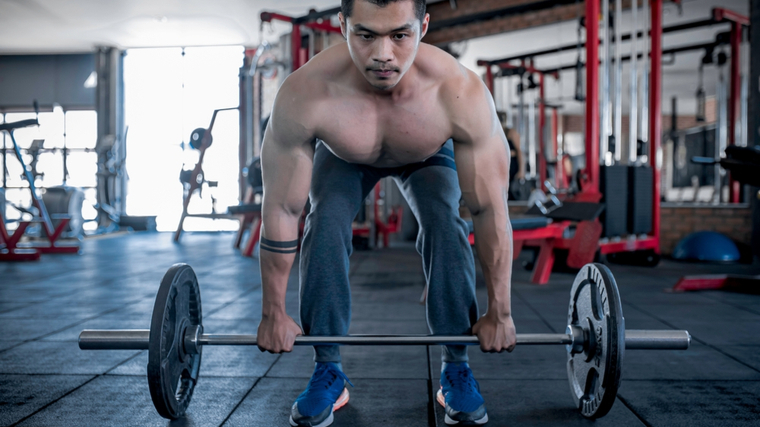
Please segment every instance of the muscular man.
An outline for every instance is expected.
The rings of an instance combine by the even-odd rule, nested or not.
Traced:
[[[258,347],[273,353],[289,352],[302,329],[285,311],[287,280],[296,254],[299,217],[309,196],[310,205],[300,257],[300,319],[305,335],[346,335],[351,315],[348,269],[352,234],[351,223],[366,196],[380,178],[394,176],[420,225],[417,243],[428,285],[427,318],[432,333],[446,335],[477,334],[483,352],[511,351],[515,344],[515,329],[511,314],[510,289],[512,242],[506,202],[509,171],[508,146],[488,90],[479,78],[442,50],[419,42],[429,27],[424,0],[343,0],[339,17],[346,43],[325,50],[287,78],[279,90],[261,151],[264,184],[263,227],[260,256],[263,294],[262,320],[258,328]],[[349,401],[338,346],[315,346],[315,370],[308,386],[292,406],[290,422],[293,426],[327,426],[333,422],[333,411]],[[443,346],[441,384],[437,399],[445,407],[447,424],[484,424],[488,420],[482,396],[468,366],[465,346]],[[488,308],[480,318],[476,301],[474,259],[467,240],[468,228],[458,214],[459,200],[463,197],[472,215],[478,253],[488,290]]]

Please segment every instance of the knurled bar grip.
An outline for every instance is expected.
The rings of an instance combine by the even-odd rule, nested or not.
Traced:
[[[298,336],[295,341],[295,345],[479,345],[478,337],[474,336],[396,335],[350,335],[346,336]],[[148,350],[150,330],[83,330],[79,337],[79,348],[85,350]],[[626,330],[625,335],[626,349],[658,349],[683,350],[688,349],[691,339],[688,331],[670,330]],[[569,334],[516,334],[517,345],[548,345],[561,344],[568,345],[573,343],[573,336]],[[201,334],[198,340],[199,345],[257,345],[257,335],[225,335]]]

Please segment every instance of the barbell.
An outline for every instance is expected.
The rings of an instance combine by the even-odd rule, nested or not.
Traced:
[[[565,334],[516,334],[517,345],[565,345],[567,350],[567,372],[573,399],[581,414],[588,418],[598,418],[607,414],[615,401],[621,378],[624,349],[677,350],[688,349],[691,339],[688,331],[668,330],[625,330],[619,291],[613,276],[607,267],[601,264],[587,264],[578,273],[572,286],[568,314],[568,325]],[[157,412],[166,419],[182,418],[190,402],[198,378],[203,345],[257,345],[256,335],[217,335],[204,333],[201,320],[201,301],[198,281],[191,267],[185,264],[176,264],[169,269],[160,284],[153,311],[150,330],[83,330],[79,336],[79,347],[84,350],[148,350],[148,365],[147,370],[150,393]],[[478,338],[473,336],[407,335],[350,335],[346,336],[298,336],[295,345],[479,345]]]

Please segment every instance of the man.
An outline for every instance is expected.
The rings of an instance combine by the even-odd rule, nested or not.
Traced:
[[[287,78],[279,90],[261,152],[264,183],[263,226],[260,257],[263,289],[262,319],[258,329],[258,347],[271,353],[289,352],[302,329],[285,312],[286,283],[297,251],[298,220],[309,195],[310,206],[300,257],[300,319],[306,335],[346,335],[351,314],[348,262],[351,251],[351,223],[366,196],[380,178],[393,175],[421,226],[417,242],[428,284],[427,317],[431,332],[444,335],[477,334],[483,352],[511,351],[515,344],[515,329],[511,315],[510,286],[512,243],[506,202],[509,165],[507,144],[488,91],[480,79],[443,51],[419,42],[429,27],[424,0],[343,0],[339,17],[346,43],[325,50]],[[292,407],[290,422],[293,426],[330,426],[334,411],[349,400],[337,346],[315,346],[315,370],[307,387]],[[465,346],[443,347],[441,387],[436,399],[445,407],[447,424],[484,424],[488,420],[483,400],[468,364]],[[458,215],[459,200],[463,197],[472,214],[478,252],[488,290],[488,309],[479,320],[476,300],[474,259],[467,240],[467,225]]]

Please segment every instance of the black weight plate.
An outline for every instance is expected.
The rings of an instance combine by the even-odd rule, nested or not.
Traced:
[[[516,178],[510,183],[509,188],[509,195],[515,200],[521,201],[529,198],[531,193],[535,187],[535,180],[520,179]]]
[[[151,396],[157,411],[163,418],[178,419],[184,414],[190,402],[198,377],[201,359],[200,348],[198,354],[189,354],[185,352],[183,341],[185,330],[194,325],[201,325],[201,304],[198,281],[191,267],[185,264],[175,264],[166,273],[160,285],[155,302],[151,324],[149,346],[148,379]]]
[[[192,148],[199,150],[201,147],[202,141],[206,132],[206,128],[196,128],[191,134],[189,142]],[[212,135],[209,135],[208,145],[207,148],[211,146],[213,141]]]
[[[613,275],[604,264],[587,264],[578,273],[572,286],[568,317],[568,324],[583,328],[587,341],[583,352],[575,354],[568,352],[567,372],[572,395],[577,407],[586,418],[599,418],[608,413],[615,401],[620,382],[625,345],[625,336],[624,321],[619,293]]]

